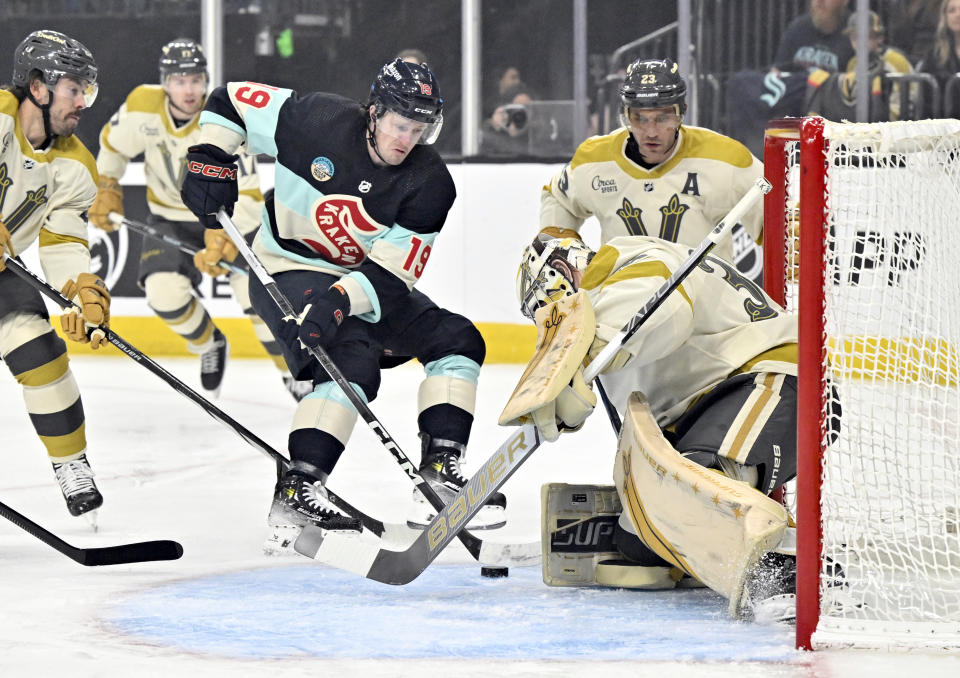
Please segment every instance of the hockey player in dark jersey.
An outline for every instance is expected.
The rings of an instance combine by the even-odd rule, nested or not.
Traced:
[[[201,142],[189,150],[182,200],[208,228],[220,228],[214,216],[222,205],[229,212],[237,198],[235,151],[245,139],[249,151],[276,157],[275,195],[265,203],[263,221],[252,248],[299,313],[295,323],[283,317],[255,276],[250,277],[250,295],[255,309],[283,345],[285,358],[295,378],[312,378],[316,387],[297,407],[287,442],[293,466],[279,479],[269,521],[274,529],[310,522],[324,526],[344,523],[326,499],[324,484],[342,454],[358,414],[324,370],[300,346],[322,346],[367,402],[376,398],[382,368],[416,356],[426,371],[417,396],[418,422],[422,442],[421,473],[446,501],[466,483],[459,471],[472,425],[478,375],[485,353],[484,340],[469,319],[441,308],[415,288],[456,195],[452,178],[438,154],[431,147],[442,126],[442,98],[430,67],[395,60],[380,69],[365,105],[325,92],[299,96],[293,91],[250,82],[232,82],[213,91],[201,117]],[[480,513],[471,528],[500,526],[504,521],[505,498],[499,492]],[[418,514],[410,522],[425,525],[433,509],[415,492]]]

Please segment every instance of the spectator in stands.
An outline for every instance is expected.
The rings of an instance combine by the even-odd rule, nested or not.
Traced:
[[[903,50],[913,65],[917,64],[931,44],[933,43],[943,0],[908,0],[904,2],[895,2],[887,4],[888,41]]]
[[[482,124],[480,138],[480,152],[485,155],[522,155],[529,154],[529,121],[526,105],[532,103],[533,98],[527,87],[522,81],[506,90],[500,103],[494,110],[490,118]]]
[[[842,71],[854,54],[850,41],[843,31],[849,13],[848,8],[849,0],[810,0],[808,12],[797,17],[789,24],[781,37],[772,67],[768,71],[750,70],[739,71],[730,77],[727,84],[727,106],[730,135],[743,143],[757,156],[762,155],[764,124],[771,118],[803,115],[808,74],[818,68],[831,72]]]
[[[849,40],[843,30],[847,18],[849,0],[810,0],[809,11],[793,20],[788,26],[781,38],[775,57],[774,69],[781,71],[809,71],[817,67],[832,72],[841,71],[854,53]]]
[[[885,46],[885,29],[877,13],[870,10],[868,21],[868,40],[870,95],[869,122],[901,120],[900,84],[891,84],[883,79],[884,73],[913,73],[913,68],[907,58],[900,50]],[[848,62],[845,72],[831,73],[824,69],[816,69],[809,74],[806,103],[807,115],[819,115],[833,121],[856,120],[856,56]],[[855,51],[857,47],[856,31],[857,13],[850,16],[844,31]]]
[[[395,57],[400,59],[403,61],[420,65],[427,63],[427,56],[423,51],[413,48],[409,48],[400,51]]]
[[[520,72],[516,66],[510,65],[506,65],[495,71],[494,83],[491,89],[487,80],[488,86],[484,101],[483,115],[487,116],[491,115],[494,109],[501,105],[506,101],[508,92],[515,90],[517,86],[523,84]]]
[[[943,115],[948,116],[956,116],[960,110],[960,87],[955,85],[948,92],[948,84],[960,70],[960,0],[943,0],[940,11],[938,23],[933,43],[918,65],[918,71],[932,74],[936,79],[943,95]],[[952,95],[948,101],[947,94]]]

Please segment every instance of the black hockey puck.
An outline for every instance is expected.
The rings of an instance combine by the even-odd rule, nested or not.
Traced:
[[[481,569],[481,577],[496,578],[507,577],[509,572],[507,567],[493,567],[483,566]]]

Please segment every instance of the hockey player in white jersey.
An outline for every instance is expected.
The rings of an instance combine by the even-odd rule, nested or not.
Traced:
[[[686,87],[676,63],[669,59],[641,59],[630,64],[620,91],[620,119],[623,126],[606,135],[592,137],[581,143],[570,162],[559,171],[541,191],[540,229],[551,237],[579,237],[579,230],[587,217],[596,217],[601,226],[601,244],[624,235],[647,235],[695,247],[763,173],[763,165],[742,143],[711,130],[683,124],[686,108]],[[749,236],[759,244],[762,237],[762,209],[758,203],[741,222]],[[730,238],[713,252],[729,261],[735,260]]]
[[[614,538],[619,552],[652,588],[670,588],[684,576],[697,579],[728,597],[737,616],[748,615],[756,599],[792,595],[794,558],[770,551],[779,546],[788,527],[784,508],[767,496],[796,474],[797,317],[787,313],[731,264],[709,254],[622,347],[600,375],[611,402],[624,420],[614,477],[622,510]],[[648,236],[614,237],[595,254],[575,238],[552,239],[542,234],[524,253],[517,280],[522,313],[532,318],[538,308],[576,295],[575,303],[590,307],[590,347],[570,360],[590,363],[688,257],[691,249]],[[524,408],[547,439],[556,439],[561,431],[577,429],[592,411],[597,399],[582,379],[582,365],[568,386],[553,399]]]
[[[234,261],[238,251],[227,238],[205,233],[191,212],[182,203],[179,192],[187,150],[200,137],[199,116],[205,101],[208,82],[206,58],[198,42],[180,37],[163,46],[159,60],[160,85],[147,84],[136,87],[101,132],[97,166],[100,177],[98,195],[88,214],[93,225],[111,232],[115,227],[108,217],[111,211],[124,215],[122,187],[119,183],[131,158],[143,153],[151,225],[202,252],[192,260],[175,247],[152,238],[144,237],[138,280],[145,292],[148,304],[170,329],[185,339],[188,350],[201,356],[201,382],[205,390],[215,395],[219,394],[229,351],[227,339],[215,324],[193,289],[201,282],[201,271],[215,277],[228,271],[218,265],[219,260]],[[228,277],[235,297],[252,323],[256,335],[283,375],[285,385],[298,400],[309,390],[310,384],[295,381],[289,374],[278,343],[251,307],[245,274],[232,271]],[[254,156],[242,154],[239,165],[239,195],[235,215],[238,226],[251,240],[258,226],[263,200]]]
[[[87,338],[88,326],[108,324],[111,297],[103,281],[91,271],[85,214],[96,193],[96,170],[93,158],[74,133],[82,114],[96,99],[98,70],[91,52],[79,42],[57,31],[37,30],[26,37],[15,50],[12,85],[0,91],[0,255],[16,257],[39,240],[39,258],[47,281],[82,306],[82,317],[68,312],[60,320],[67,338],[97,348],[105,341],[100,333]],[[70,513],[77,516],[96,510],[103,502],[86,455],[85,418],[78,386],[70,369],[65,344],[53,330],[41,294],[8,270],[0,257],[0,356],[22,388],[30,421],[45,446]]]

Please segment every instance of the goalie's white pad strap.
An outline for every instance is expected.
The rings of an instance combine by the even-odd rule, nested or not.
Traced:
[[[505,426],[522,425],[531,412],[556,399],[564,388],[569,385],[594,339],[596,322],[592,305],[585,292],[581,291],[537,310],[535,317],[538,336],[535,352],[499,418],[499,424]]]
[[[623,588],[632,588],[650,590],[673,589],[682,575],[676,567],[656,566],[643,566],[623,560],[606,560],[598,563],[595,569],[595,578],[598,585]]]
[[[729,599],[731,615],[738,615],[746,573],[762,555],[779,544],[788,521],[784,507],[755,489],[683,458],[664,438],[643,396],[635,392],[628,400],[614,476],[626,512],[642,541],[660,556]]]

